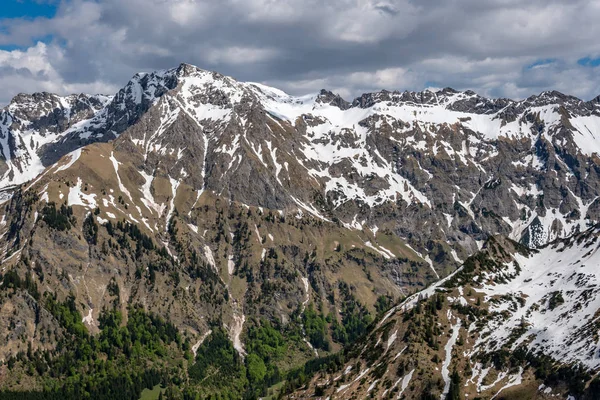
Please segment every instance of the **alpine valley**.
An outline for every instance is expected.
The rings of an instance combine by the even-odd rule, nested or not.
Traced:
[[[600,97],[588,102],[556,92],[544,92],[520,101],[484,98],[471,91],[376,92],[364,94],[350,102],[328,91],[298,98],[262,84],[242,82],[186,64],[170,70],[136,75],[114,96],[80,94],[63,97],[47,93],[17,96],[0,113],[0,399],[226,399],[251,398],[393,399],[600,399],[600,268]]]

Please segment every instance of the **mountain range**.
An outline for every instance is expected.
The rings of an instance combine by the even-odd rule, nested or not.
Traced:
[[[223,392],[218,379],[208,385],[206,379],[227,369],[200,359],[219,343],[230,342],[233,349],[232,396],[265,396],[270,386],[288,377],[280,395],[340,398],[452,396],[459,392],[473,398],[549,398],[553,396],[589,396],[599,364],[596,290],[598,265],[595,254],[600,218],[600,96],[588,102],[553,91],[519,101],[484,98],[471,91],[375,92],[348,101],[327,90],[300,98],[258,83],[247,83],[186,64],[173,69],[135,75],[115,96],[34,94],[17,96],[0,113],[0,252],[3,294],[0,300],[0,335],[0,384],[9,390],[59,390],[39,372],[27,373],[27,362],[38,362],[50,368],[73,337],[93,342],[107,335],[109,315],[120,315],[115,328],[126,326],[142,312],[174,326],[180,336],[172,353],[188,376],[176,381],[154,349],[145,355],[166,382],[201,390],[201,396]],[[286,349],[276,356],[257,350],[264,330]],[[332,361],[328,370],[311,371],[319,359]],[[259,380],[252,372],[256,358],[266,371]],[[125,350],[117,344],[114,350],[99,350],[102,359]]]

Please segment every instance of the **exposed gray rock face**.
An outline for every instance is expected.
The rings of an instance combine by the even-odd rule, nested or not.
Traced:
[[[32,95],[19,94],[12,100],[10,104],[0,111],[0,165],[1,185],[5,186],[12,183],[17,184],[32,178],[43,168],[40,164],[38,154],[45,145],[58,139],[66,131],[91,118],[106,106],[111,97],[98,95],[94,96],[82,94],[63,97],[48,93],[36,93]]]
[[[473,253],[489,235],[502,234],[534,247],[581,230],[600,219],[599,202],[600,99],[587,102],[556,92],[545,92],[522,101],[483,98],[472,92],[459,92],[449,88],[434,92],[381,92],[365,94],[349,102],[324,89],[314,97],[295,98],[273,88],[238,82],[231,78],[183,64],[176,69],[136,75],[115,97],[73,96],[64,99],[46,94],[19,96],[0,114],[3,186],[33,178],[29,175],[14,173],[22,166],[51,165],[61,156],[88,143],[116,139],[116,145],[128,151],[138,168],[147,174],[187,184],[198,191],[208,190],[225,198],[251,205],[306,214],[325,220],[338,221],[350,229],[387,229],[402,237],[419,252],[431,252],[433,265],[448,264],[448,256],[456,263]]]
[[[150,109],[156,99],[175,87],[177,82],[175,75],[166,75],[160,72],[149,74],[137,74],[124,88],[119,91],[105,107],[79,128],[68,131],[59,140],[49,143],[40,150],[39,154],[42,164],[46,166],[53,164],[64,155],[76,149],[88,144],[100,141],[102,142],[114,139],[124,131],[138,121],[140,117]]]
[[[324,89],[322,89],[317,97],[315,101],[316,103],[329,104],[337,107],[342,110],[346,110],[350,108],[352,104],[345,100],[340,96],[329,91]]]

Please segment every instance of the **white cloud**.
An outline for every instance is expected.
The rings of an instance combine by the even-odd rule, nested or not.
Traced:
[[[278,51],[274,49],[256,48],[249,47],[247,48],[234,46],[232,47],[211,49],[207,52],[206,57],[208,62],[214,65],[225,64],[244,64],[262,62],[272,59],[277,56]]]
[[[404,68],[388,68],[370,72],[357,72],[349,74],[347,79],[350,84],[361,87],[369,87],[392,90],[396,90],[405,88],[415,86],[417,77],[411,71]]]
[[[402,1],[396,4],[366,0],[348,1],[345,5],[334,10],[329,16],[333,16],[332,21],[324,21],[324,26],[329,27],[326,31],[331,39],[340,39],[344,41],[360,43],[374,43],[385,38],[394,37],[404,37],[414,29],[418,23],[416,8],[408,2]]]
[[[313,10],[317,10],[322,7],[323,3],[312,0],[308,0],[304,2],[304,6],[300,5],[295,0],[231,0],[232,10],[237,10],[241,16],[250,21],[256,23],[265,23],[288,24],[303,20],[306,14],[310,14]]]
[[[63,57],[62,49],[39,42],[25,51],[16,50],[12,51],[0,51],[0,86],[4,91],[13,95],[23,92],[37,92],[42,91],[65,94],[70,93],[113,93],[119,88],[115,84],[96,81],[80,83],[67,83],[52,66],[53,60],[58,61]],[[11,98],[2,98],[0,103],[5,105]]]
[[[193,22],[197,24],[206,21],[206,17],[208,17],[208,13],[209,8],[204,6],[202,3],[194,0],[182,0],[180,1],[173,1],[170,5],[170,15],[174,22],[180,25],[185,26]]]

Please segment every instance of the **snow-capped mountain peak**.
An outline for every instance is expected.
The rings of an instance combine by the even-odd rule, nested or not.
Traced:
[[[63,99],[52,95],[22,96],[2,111],[2,186],[28,181],[66,154],[91,143],[120,139],[139,149],[146,173],[151,174],[171,154],[178,156],[168,162],[169,178],[186,182],[197,190],[208,190],[250,204],[278,209],[297,208],[322,220],[340,219],[345,226],[361,229],[385,224],[385,218],[371,210],[391,205],[418,210],[404,223],[433,219],[437,221],[419,232],[400,223],[395,229],[404,237],[412,237],[420,251],[430,237],[447,238],[457,249],[456,261],[473,251],[490,234],[503,233],[534,247],[584,229],[598,219],[600,186],[594,166],[600,151],[600,111],[595,101],[587,102],[556,92],[545,92],[521,101],[484,98],[471,91],[462,92],[449,88],[416,92],[383,91],[364,94],[350,102],[327,90],[305,96],[294,96],[262,84],[243,82],[184,63],[173,69],[137,74],[113,97],[76,96]],[[34,109],[41,115],[68,115],[71,119],[29,118]],[[265,186],[259,192],[249,189],[251,183]]]

